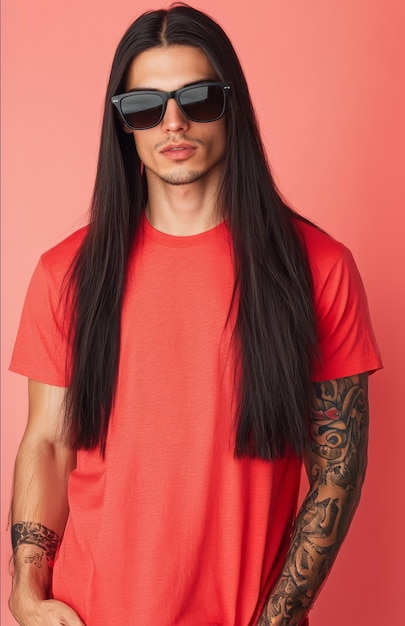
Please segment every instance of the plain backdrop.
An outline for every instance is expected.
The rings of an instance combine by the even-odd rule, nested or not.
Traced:
[[[360,507],[335,566],[312,613],[311,626],[389,626],[404,623],[402,603],[404,550],[403,534],[404,502],[403,473],[404,419],[402,403],[405,305],[404,262],[405,71],[405,3],[401,0],[249,0],[200,0],[194,5],[212,15],[225,28],[234,43],[247,76],[268,153],[281,191],[294,207],[352,248],[366,286],[371,313],[386,369],[371,377],[371,433],[369,469]],[[10,552],[7,525],[13,463],[26,419],[26,380],[7,371],[27,284],[40,254],[86,222],[95,171],[103,100],[113,52],[126,27],[145,9],[165,7],[154,0],[136,2],[128,0],[3,0],[2,5],[2,505],[1,529],[2,557],[2,626],[13,626],[6,602],[10,586],[8,563]]]

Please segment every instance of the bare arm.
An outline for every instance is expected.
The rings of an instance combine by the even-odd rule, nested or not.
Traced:
[[[310,452],[305,460],[310,486],[309,492],[302,505],[296,520],[289,550],[281,573],[271,593],[267,607],[259,621],[259,626],[298,626],[305,617],[330,570],[349,527],[359,501],[367,463],[368,420],[367,373],[355,376],[315,384],[314,409],[311,427],[312,440]]]
[[[64,443],[62,435],[62,414],[65,389],[29,380],[29,416],[27,426],[16,459],[12,508],[12,538],[14,550],[13,557],[14,564],[13,585],[9,603],[10,609],[18,623],[24,626],[63,624],[75,626],[83,624],[71,608],[52,600],[48,600],[54,556],[65,527],[68,514],[67,485],[69,475],[76,463],[76,454]]]

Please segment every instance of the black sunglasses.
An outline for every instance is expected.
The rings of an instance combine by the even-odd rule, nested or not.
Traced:
[[[112,102],[116,107],[126,125],[133,130],[140,130],[152,128],[160,123],[165,113],[168,100],[174,98],[177,104],[185,116],[190,120],[196,122],[210,122],[218,120],[222,117],[225,111],[227,98],[231,87],[230,83],[218,82],[203,82],[170,92],[140,89],[112,97]]]

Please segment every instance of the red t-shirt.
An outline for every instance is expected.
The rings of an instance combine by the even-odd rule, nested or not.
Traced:
[[[253,626],[280,569],[289,543],[300,480],[300,463],[291,455],[275,462],[234,458],[234,363],[231,345],[232,322],[226,325],[234,281],[231,236],[225,223],[201,234],[188,237],[174,237],[155,230],[144,220],[129,265],[128,285],[123,307],[121,346],[117,391],[110,423],[105,459],[96,451],[78,451],[77,466],[69,480],[70,514],[53,572],[53,595],[73,607],[88,626],[150,626]],[[344,246],[312,227],[299,223],[309,252],[313,276],[323,364],[312,376],[317,381],[374,370],[381,366],[369,319],[364,291],[350,252]],[[66,349],[60,303],[60,284],[85,232],[84,228],[42,256],[29,287],[11,365],[12,370],[48,384],[66,387]]]

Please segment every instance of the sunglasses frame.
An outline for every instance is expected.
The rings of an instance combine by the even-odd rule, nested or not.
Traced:
[[[117,109],[122,120],[129,129],[136,130],[146,130],[154,127],[158,125],[164,117],[169,99],[174,99],[184,116],[191,121],[199,123],[206,123],[216,121],[222,118],[225,112],[228,97],[231,87],[231,83],[227,82],[219,82],[207,81],[183,87],[174,91],[168,92],[157,90],[140,89],[113,96],[112,103]],[[184,109],[180,101],[181,94],[191,89],[207,86],[212,86],[221,87],[223,91],[223,105],[221,113],[213,119],[205,120],[197,120],[189,116]],[[141,93],[144,95],[159,95],[162,99],[162,111],[158,120],[153,124],[141,127],[135,127],[127,122],[122,111],[122,100],[136,93]]]

